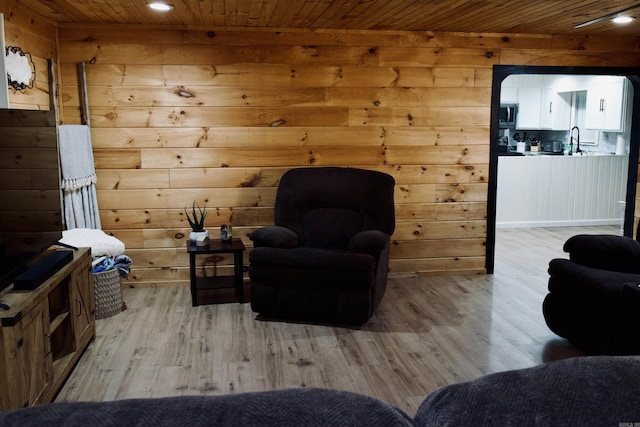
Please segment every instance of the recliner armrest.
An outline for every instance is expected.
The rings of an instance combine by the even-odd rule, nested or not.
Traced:
[[[564,245],[563,250],[569,253],[571,261],[587,266],[606,270],[633,273],[640,273],[640,243],[637,241],[628,237],[612,235],[577,235],[568,239]]]
[[[249,238],[254,242],[254,247],[292,248],[299,247],[299,240],[297,234],[293,231],[285,227],[271,225],[273,226],[265,226],[249,234]]]
[[[379,254],[388,247],[390,240],[390,236],[385,233],[378,230],[366,230],[355,234],[350,241],[349,248],[351,252],[364,253],[372,255],[376,260],[379,259]]]

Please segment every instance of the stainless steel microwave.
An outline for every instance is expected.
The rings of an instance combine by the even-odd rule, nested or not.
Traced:
[[[502,129],[515,129],[516,125],[516,121],[518,106],[518,104],[501,104],[499,110],[499,127]]]

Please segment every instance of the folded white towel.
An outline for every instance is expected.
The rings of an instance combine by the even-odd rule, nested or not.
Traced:
[[[63,237],[59,242],[76,247],[90,247],[92,257],[106,256],[113,257],[124,254],[125,250],[125,244],[114,236],[107,235],[104,231],[95,229],[83,228],[77,228],[62,231]]]

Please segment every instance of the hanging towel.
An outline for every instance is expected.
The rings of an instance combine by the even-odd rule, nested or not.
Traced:
[[[96,183],[96,179],[89,127],[84,125],[61,125],[59,128],[59,142],[62,171],[62,188],[65,190],[76,190]]]
[[[61,125],[58,130],[61,168],[65,226],[67,229],[82,228],[100,229],[101,225],[99,215],[95,184],[97,180],[95,171],[89,126],[82,125]]]

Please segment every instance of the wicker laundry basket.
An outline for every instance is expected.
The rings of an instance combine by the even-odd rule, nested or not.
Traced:
[[[118,269],[112,269],[93,274],[95,290],[95,315],[96,319],[100,319],[112,316],[122,311],[123,305],[121,283],[121,277]]]

